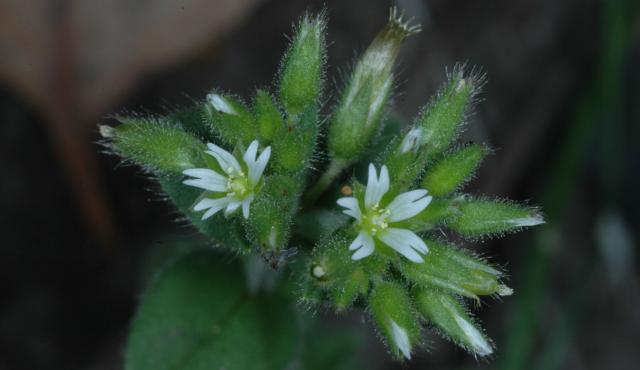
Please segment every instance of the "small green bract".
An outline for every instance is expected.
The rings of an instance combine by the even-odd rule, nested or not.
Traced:
[[[444,86],[419,112],[413,122],[404,129],[384,128],[395,84],[394,63],[404,39],[420,31],[392,10],[390,19],[356,63],[342,90],[328,97],[324,92],[326,49],[326,14],[302,16],[282,61],[277,87],[258,90],[249,106],[236,97],[214,89],[193,107],[164,117],[122,117],[117,127],[100,127],[108,146],[117,154],[153,175],[173,203],[212,243],[239,256],[261,255],[274,269],[288,271],[288,288],[303,307],[329,306],[339,312],[355,309],[368,313],[393,356],[399,360],[408,359],[420,344],[423,328],[431,328],[477,357],[492,355],[495,347],[471,314],[465,301],[478,302],[482,296],[510,295],[514,292],[503,283],[504,273],[475,254],[444,240],[445,229],[471,241],[516,231],[545,222],[537,209],[505,200],[467,195],[463,188],[490,150],[482,144],[456,145],[456,140],[484,82],[483,77],[458,65],[448,75]],[[362,169],[368,169],[368,176],[359,176]],[[297,251],[295,258],[287,258],[293,250]],[[332,102],[333,106],[323,107],[322,102]]]

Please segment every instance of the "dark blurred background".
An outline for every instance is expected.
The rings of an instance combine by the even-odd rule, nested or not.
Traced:
[[[326,8],[330,18],[328,91],[335,91],[358,52],[362,52],[387,19],[389,1],[210,0],[105,1],[93,0],[0,0],[0,282],[0,369],[121,369],[123,346],[140,291],[144,256],[173,235],[191,235],[193,231],[175,222],[175,211],[149,191],[154,184],[134,167],[120,167],[117,159],[101,152],[96,124],[109,121],[109,114],[135,111],[158,115],[188,105],[214,87],[249,97],[257,87],[271,87],[293,21],[305,11]],[[548,222],[545,226],[473,247],[508,267],[516,294],[501,301],[486,299],[477,314],[498,346],[497,354],[489,361],[479,361],[433,335],[426,337],[430,350],[420,352],[409,366],[394,365],[361,320],[361,313],[345,320],[367,337],[361,346],[367,368],[500,369],[638,369],[640,358],[640,305],[638,244],[640,224],[640,20],[637,0],[544,0],[506,1],[399,0],[397,4],[424,25],[424,31],[407,42],[402,54],[394,109],[409,120],[445,80],[445,69],[460,61],[482,68],[489,81],[463,139],[490,143],[496,149],[468,190],[542,205]]]

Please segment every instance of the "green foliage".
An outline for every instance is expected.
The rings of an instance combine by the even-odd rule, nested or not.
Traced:
[[[451,295],[432,289],[418,290],[415,296],[416,305],[418,310],[424,318],[435,325],[445,337],[450,339],[473,354],[480,356],[487,356],[493,353],[493,346],[466,311],[460,302]]]
[[[290,47],[285,56],[282,63],[283,67],[280,78],[280,98],[289,116],[295,116],[303,112],[310,106],[315,105],[321,92],[326,54],[325,46],[326,20],[323,13],[315,17],[306,15],[301,19]]]
[[[464,236],[475,237],[498,235],[519,230],[525,227],[535,226],[544,223],[543,218],[536,209],[527,207],[510,202],[481,199],[468,198],[463,200],[458,204],[459,214],[449,225],[451,229]]]
[[[480,163],[487,153],[487,149],[483,146],[474,144],[460,149],[445,157],[428,170],[421,184],[423,188],[428,189],[431,194],[435,196],[444,196],[456,190],[465,183],[478,167]]]
[[[204,236],[207,242],[237,254],[247,254],[244,268],[220,261],[212,252],[196,252],[164,271],[146,294],[133,327],[126,358],[127,369],[278,368],[301,365],[305,368],[339,368],[350,361],[329,344],[321,356],[304,349],[299,357],[289,298],[279,293],[271,296],[253,294],[262,287],[293,290],[296,298],[311,309],[320,304],[341,313],[353,308],[368,311],[395,359],[409,358],[421,342],[421,330],[428,324],[475,355],[485,356],[493,352],[492,345],[465,309],[464,300],[478,302],[483,295],[510,295],[513,291],[502,283],[503,273],[482,259],[439,239],[445,227],[468,239],[499,235],[544,223],[537,209],[510,202],[476,198],[458,193],[489,151],[482,145],[455,146],[454,142],[484,81],[479,75],[456,66],[438,95],[415,117],[413,125],[403,131],[397,117],[383,117],[393,93],[395,62],[404,39],[420,29],[406,24],[393,9],[389,21],[357,62],[328,119],[325,133],[322,125],[326,22],[325,15],[301,17],[283,60],[277,87],[257,91],[250,107],[230,95],[213,90],[202,103],[157,119],[122,118],[120,126],[99,128],[115,153],[152,173],[169,200]],[[238,274],[247,271],[249,290]],[[353,177],[340,176],[351,165]],[[319,335],[310,342],[322,348]],[[315,166],[326,168],[322,174],[314,172]],[[279,271],[269,275],[268,265]]]
[[[196,138],[179,128],[162,121],[126,118],[120,118],[122,124],[116,127],[110,134],[112,135],[111,146],[119,155],[158,175],[169,175],[179,173],[186,169],[201,166],[204,162],[204,145]]]
[[[297,349],[298,338],[295,320],[290,320],[294,313],[283,296],[251,295],[245,290],[244,280],[237,265],[223,262],[221,256],[209,250],[192,253],[170,267],[153,282],[143,297],[131,330],[125,355],[125,370],[152,370],[175,369],[187,370],[206,369],[282,369],[292,362]]]

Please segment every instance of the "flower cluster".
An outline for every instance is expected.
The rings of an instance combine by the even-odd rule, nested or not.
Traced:
[[[295,295],[302,304],[330,306],[337,311],[357,309],[367,312],[395,359],[409,359],[421,342],[422,329],[436,327],[437,332],[476,356],[489,356],[495,348],[469,310],[465,300],[479,301],[483,296],[511,295],[514,291],[503,283],[504,273],[473,253],[446,240],[449,234],[470,242],[487,237],[497,237],[545,222],[537,209],[510,201],[470,195],[464,188],[490,150],[485,144],[456,144],[456,140],[484,82],[483,76],[457,65],[447,76],[442,88],[403,129],[388,127],[383,131],[396,80],[394,66],[404,39],[419,32],[420,27],[406,23],[394,9],[389,20],[357,61],[342,90],[332,97],[325,94],[326,22],[324,14],[303,16],[297,25],[273,88],[257,90],[250,104],[218,90],[211,91],[192,107],[161,117],[120,117],[121,125],[99,129],[114,152],[154,175],[166,195],[195,227],[210,240],[245,261],[254,287],[274,284],[255,263],[263,261],[278,271],[285,269],[296,284],[282,284],[283,288],[298,286]],[[321,114],[325,101],[336,102],[325,121]],[[295,249],[297,256],[294,263],[288,264],[288,257]]]

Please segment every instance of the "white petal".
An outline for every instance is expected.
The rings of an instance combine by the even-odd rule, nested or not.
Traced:
[[[474,352],[481,356],[486,356],[492,354],[493,350],[491,346],[477,328],[472,324],[454,312],[454,318],[456,322],[465,334],[468,340],[473,348]]]
[[[377,237],[384,243],[413,262],[418,263],[425,262],[417,252],[424,254],[428,253],[428,248],[422,239],[410,230],[395,228],[388,228]]]
[[[183,181],[183,184],[199,188],[210,191],[217,192],[227,192],[227,182],[221,184],[211,181],[204,179],[190,179]]]
[[[381,169],[379,180],[379,190],[381,191],[380,198],[382,198],[382,196],[388,192],[390,184],[390,181],[388,169],[386,165],[383,165]]]
[[[361,231],[359,238],[361,235],[361,243],[362,247],[357,250],[352,256],[352,260],[359,260],[364,258],[370,255],[374,252],[375,246],[374,241],[370,235]]]
[[[337,204],[348,209],[343,211],[343,213],[348,215],[354,218],[359,221],[361,220],[361,213],[357,199],[354,197],[345,197],[337,199]]]
[[[250,210],[250,205],[254,198],[254,196],[255,195],[251,194],[244,199],[242,203],[242,208],[243,216],[246,220],[247,219],[249,218]]]
[[[208,143],[207,146],[210,150],[205,152],[213,156],[214,156],[224,171],[228,173],[230,169],[233,170],[237,173],[243,172],[239,163],[233,155],[227,151],[211,143]]]
[[[423,189],[419,189],[400,194],[394,198],[394,199],[386,208],[390,213],[388,220],[391,222],[395,222],[404,220],[413,217],[424,210],[430,203],[433,197],[427,196],[427,191]]]
[[[230,198],[224,197],[215,199],[205,198],[199,201],[194,207],[194,211],[199,211],[207,209],[209,210],[202,216],[202,220],[208,219],[216,213],[226,207]]]
[[[358,235],[352,242],[348,248],[350,251],[355,250],[363,246],[363,240],[362,235],[365,233],[361,232]]]
[[[391,334],[394,342],[399,351],[400,351],[406,359],[411,359],[411,352],[410,354],[411,347],[409,339],[406,330],[398,325],[394,320],[390,320],[391,324]]]
[[[365,192],[365,207],[369,208],[370,207],[380,202],[384,194],[388,191],[389,183],[389,177],[387,168],[384,165],[381,170],[380,178],[378,179],[375,167],[372,163],[369,166],[367,186]]]
[[[366,257],[372,254],[374,250],[375,246],[374,242],[371,236],[362,230],[358,235],[353,241],[349,247],[349,250],[354,250],[358,249],[358,251],[352,255],[352,260],[358,260]]]
[[[194,168],[188,169],[183,171],[183,174],[187,176],[199,178],[204,178],[219,179],[222,181],[226,181],[227,179],[226,177],[210,169],[206,168]]]
[[[211,93],[207,95],[207,100],[217,111],[229,114],[237,114],[233,108],[223,97],[218,94]]]
[[[234,200],[236,199],[231,199],[225,210],[225,215],[227,215],[227,216],[231,214],[235,211],[242,205],[242,201]]]
[[[184,175],[195,177],[197,179],[189,179],[182,182],[187,185],[193,186],[207,190],[218,192],[226,192],[228,179],[224,176],[212,170],[204,168],[196,168],[183,171]]]
[[[256,161],[251,164],[247,163],[248,167],[248,174],[250,182],[254,185],[258,183],[262,175],[270,157],[271,151],[271,147],[266,147],[259,156]]]
[[[259,142],[257,140],[253,140],[245,152],[243,158],[245,162],[248,165],[255,163],[257,152],[259,146]]]

